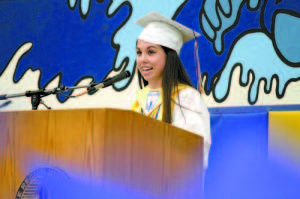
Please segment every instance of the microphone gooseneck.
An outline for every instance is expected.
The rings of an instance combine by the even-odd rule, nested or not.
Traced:
[[[129,71],[123,71],[117,75],[109,78],[101,82],[95,82],[90,85],[91,86],[87,88],[88,94],[93,94],[99,90],[99,89],[104,88],[110,86],[115,83],[127,78],[131,75]]]

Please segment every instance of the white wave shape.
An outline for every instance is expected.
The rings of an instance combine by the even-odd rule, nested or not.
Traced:
[[[222,107],[243,106],[249,106],[248,98],[248,94],[249,88],[253,78],[250,74],[249,84],[243,88],[239,83],[240,75],[240,67],[236,67],[233,72],[230,88],[230,92],[228,96],[224,102],[220,103],[216,102],[213,97],[212,92],[208,95],[203,95],[204,100],[209,107]],[[268,95],[264,91],[265,82],[261,82],[258,89],[259,95],[255,106],[278,105],[288,105],[299,104],[300,98],[300,81],[294,82],[289,83],[284,96],[281,100],[277,98],[276,93],[277,81],[273,78],[271,91]],[[205,82],[208,78],[204,77],[203,82]]]
[[[61,109],[84,108],[110,108],[129,109],[135,93],[138,88],[138,83],[137,76],[136,74],[130,85],[127,89],[121,92],[116,92],[112,87],[108,87],[99,91],[93,95],[84,95],[80,97],[76,98],[71,98],[64,103],[60,103],[57,99],[55,95],[45,96],[47,97],[42,98],[46,105],[51,107],[53,109]],[[39,70],[33,71],[29,69],[17,83],[13,83],[13,76],[15,72],[17,65],[23,54],[25,54],[32,47],[32,43],[28,42],[21,46],[18,50],[14,55],[7,67],[3,73],[0,77],[1,92],[0,95],[5,94],[9,94],[24,93],[29,90],[38,90],[38,81],[41,74]],[[13,101],[9,105],[0,109],[0,111],[30,110],[32,109],[31,103],[31,98],[23,96],[24,97],[11,98],[7,99]],[[57,77],[47,85],[46,89],[52,89],[58,86],[60,79]],[[79,82],[76,86],[83,85],[87,85],[91,82],[91,78],[86,78]],[[84,89],[78,89],[74,91],[73,96],[84,91]],[[47,109],[41,104],[39,107],[39,110]],[[116,75],[118,73],[111,72],[108,77]],[[1,100],[0,105],[5,102],[5,100]]]

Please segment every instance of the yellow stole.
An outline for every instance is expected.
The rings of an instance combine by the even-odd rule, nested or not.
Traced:
[[[132,104],[131,109],[132,110],[136,112],[141,113],[149,117],[162,121],[163,106],[162,95],[162,89],[160,88],[156,89],[152,89],[148,86],[146,86],[146,87],[140,90],[136,93],[136,95],[135,99]],[[153,109],[149,112],[148,112],[145,110],[148,93],[152,91],[159,91],[160,93],[160,95]],[[173,101],[175,101],[179,91],[189,87],[189,86],[181,84],[179,84],[178,87],[178,91],[173,92],[172,96],[173,100],[172,99],[171,105],[173,108]]]

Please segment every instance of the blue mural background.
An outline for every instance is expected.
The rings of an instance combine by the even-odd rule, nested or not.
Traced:
[[[73,85],[82,78],[88,76],[92,76],[99,81],[111,70],[114,60],[114,55],[116,51],[111,44],[111,36],[117,27],[122,23],[123,17],[128,14],[128,9],[121,9],[115,18],[106,18],[105,11],[107,3],[100,4],[96,4],[91,8],[90,13],[89,20],[82,19],[76,11],[72,12],[65,1],[37,1],[13,1],[1,2],[0,11],[3,15],[0,19],[2,23],[0,44],[2,47],[0,51],[2,59],[0,59],[0,70],[3,71],[10,58],[16,49],[22,44],[29,41],[33,43],[33,47],[22,59],[19,64],[14,77],[14,81],[17,82],[28,68],[36,69],[40,68],[42,72],[39,83],[39,87],[45,87],[50,80],[57,75],[62,76],[61,83],[65,85]]]
[[[215,102],[222,103],[229,95],[233,70],[238,66],[241,67],[240,87],[249,84],[249,72],[254,76],[248,92],[248,101],[250,105],[256,104],[259,94],[259,86],[261,82],[266,82],[264,93],[270,93],[273,79],[277,80],[276,91],[276,97],[279,99],[283,98],[287,87],[290,83],[299,81],[300,45],[297,40],[300,29],[300,6],[297,0],[282,1],[278,0],[241,0],[233,1],[205,0],[175,1],[169,0],[158,5],[159,1],[144,2],[119,0],[115,1],[90,0],[46,1],[30,0],[32,1],[1,1],[0,9],[1,13],[0,50],[0,71],[3,72],[15,51],[26,42],[33,42],[33,47],[20,61],[14,76],[14,82],[18,82],[29,68],[42,70],[39,80],[39,88],[43,88],[58,75],[62,84],[71,86],[88,77],[92,78],[97,81],[103,80],[111,70],[119,72],[126,69],[134,73],[135,67],[135,40],[141,29],[132,22],[150,11],[155,10],[180,22],[202,34],[197,40],[199,44],[199,54],[201,62],[202,75],[206,77],[205,90],[207,95],[212,92]],[[197,81],[194,53],[194,42],[190,41],[184,46],[180,56],[188,71],[195,86]],[[115,91],[121,91],[127,88],[132,79],[128,79],[114,85]]]

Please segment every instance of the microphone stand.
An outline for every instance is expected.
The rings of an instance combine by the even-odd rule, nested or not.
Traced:
[[[31,97],[32,110],[37,110],[38,106],[41,104],[43,104],[47,109],[51,109],[51,107],[49,107],[40,99],[42,98],[52,94],[58,94],[61,92],[83,88],[90,88],[96,85],[93,85],[89,84],[89,85],[78,86],[70,87],[66,87],[63,85],[60,86],[53,89],[47,89],[49,90],[43,89],[42,89],[31,91],[27,91],[24,93],[8,94],[0,95],[0,100],[5,100],[9,98],[22,97],[22,96]]]
[[[87,88],[87,91],[82,93],[82,94],[75,96],[76,98],[77,97],[87,93],[90,94],[94,94],[98,90],[106,87],[111,85],[116,82],[120,81],[130,76],[130,72],[128,71],[124,71],[119,74],[113,77],[107,79],[101,82],[92,82],[88,85],[79,86],[71,87],[66,87],[62,85],[53,89],[50,89],[46,90],[45,88],[33,91],[27,91],[24,93],[10,94],[9,96],[8,94],[0,95],[0,100],[8,99],[9,98],[20,97],[22,96],[31,97],[32,110],[37,110],[38,107],[40,103],[44,105],[47,109],[52,109],[46,105],[41,99],[43,97],[47,96],[51,94],[60,94],[60,92],[62,92],[83,88]],[[74,97],[74,96],[67,96],[70,97]]]

